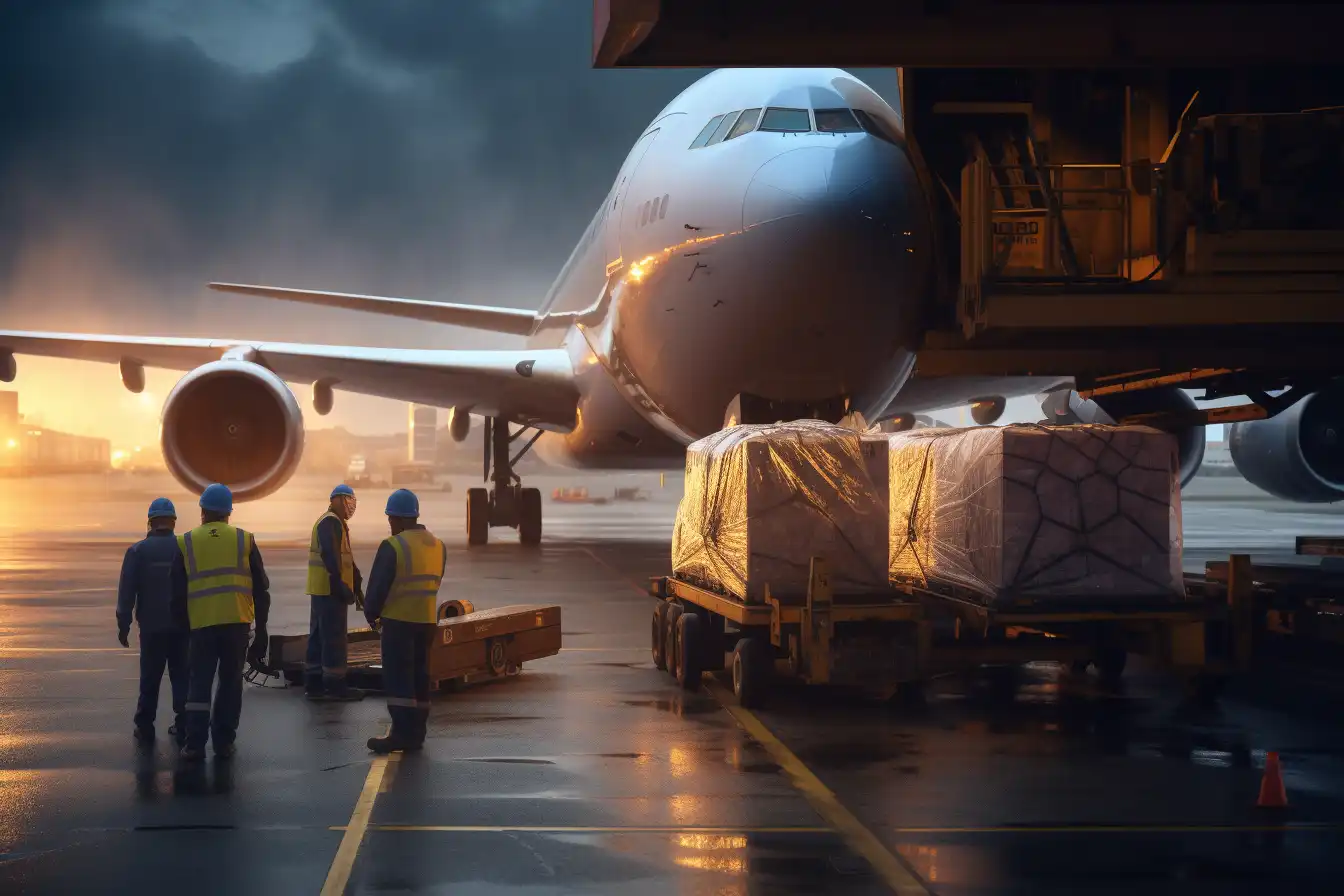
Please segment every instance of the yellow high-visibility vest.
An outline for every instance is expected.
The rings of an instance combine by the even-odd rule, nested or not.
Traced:
[[[436,602],[446,564],[446,550],[442,542],[425,529],[411,529],[386,539],[397,555],[397,571],[382,613],[384,618],[409,622],[433,624],[437,622]]]
[[[215,522],[202,525],[178,537],[187,572],[189,625],[192,630],[231,623],[252,623],[255,617],[250,560],[253,543],[253,535],[222,522]]]
[[[331,594],[330,576],[322,560],[318,530],[324,520],[331,518],[336,520],[339,526],[340,534],[336,547],[339,555],[340,578],[352,591],[355,585],[353,556],[346,526],[337,514],[329,510],[321,516],[314,525],[311,536],[307,578],[307,593],[316,596],[327,596]]]

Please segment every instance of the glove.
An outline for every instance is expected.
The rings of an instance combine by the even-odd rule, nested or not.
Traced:
[[[128,637],[129,633],[129,629],[119,629],[118,636],[118,640],[122,647],[129,648],[129,642]]]
[[[344,601],[346,605],[350,605],[356,603],[357,598],[355,592],[342,582],[340,585],[340,596]]]
[[[362,612],[364,608],[365,598],[361,588],[360,589],[357,585],[354,596],[354,602],[357,609]]]
[[[264,661],[267,644],[267,632],[263,629],[258,629],[252,642],[247,652],[246,659],[254,665],[259,665]]]

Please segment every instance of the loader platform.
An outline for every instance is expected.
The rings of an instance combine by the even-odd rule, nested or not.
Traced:
[[[477,611],[468,601],[447,601],[440,605],[438,628],[429,656],[431,685],[445,691],[468,683],[517,675],[524,663],[559,654],[561,644],[561,607],[554,605],[515,605]],[[381,638],[378,630],[363,628],[348,631],[347,675],[351,685],[376,691],[382,689]],[[282,677],[289,684],[302,684],[308,635],[270,635],[265,663],[257,669],[266,675]]]

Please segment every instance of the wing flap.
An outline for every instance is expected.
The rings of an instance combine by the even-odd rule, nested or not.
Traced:
[[[538,320],[532,311],[497,307],[443,303],[412,299],[372,296],[266,286],[211,282],[209,288],[216,291],[255,296],[365,312],[516,335],[530,335]]]

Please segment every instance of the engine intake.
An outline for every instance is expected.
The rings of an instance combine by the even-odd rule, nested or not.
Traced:
[[[239,501],[266,497],[284,484],[295,471],[303,452],[304,434],[301,410],[291,390],[277,375],[261,365],[241,360],[222,360],[201,366],[179,380],[164,404],[161,435],[164,460],[173,476],[184,486],[197,492],[212,482],[227,484]]]
[[[1231,426],[1228,441],[1233,464],[1246,479],[1261,489],[1284,500],[1306,503],[1329,503],[1344,500],[1344,384],[1338,384],[1312,394],[1270,419],[1235,423]]]

